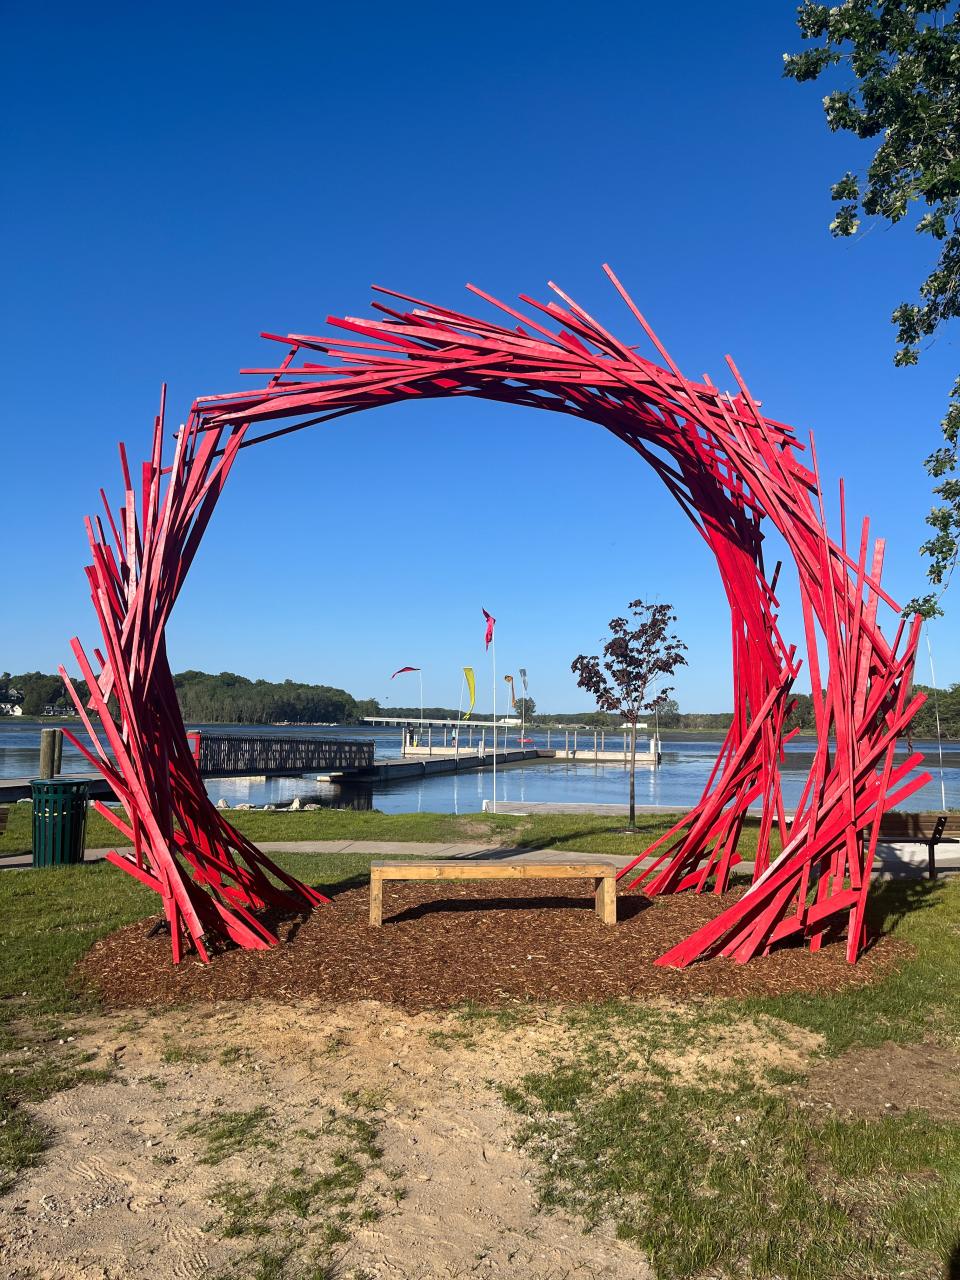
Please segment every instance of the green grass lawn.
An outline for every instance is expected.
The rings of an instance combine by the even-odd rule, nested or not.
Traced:
[[[874,986],[828,995],[703,1002],[685,1011],[622,1003],[570,1011],[571,1034],[579,1041],[576,1058],[547,1063],[503,1092],[521,1119],[518,1141],[537,1162],[541,1202],[576,1214],[590,1227],[611,1221],[621,1238],[633,1240],[654,1259],[658,1280],[718,1277],[757,1280],[946,1280],[960,1273],[949,1269],[960,1248],[960,1114],[951,1122],[915,1108],[867,1117],[800,1108],[787,1087],[803,1089],[804,1073],[785,1077],[773,1069],[765,1081],[705,1070],[696,1081],[679,1080],[654,1061],[665,1045],[677,1052],[742,1018],[782,1020],[823,1036],[821,1060],[845,1052],[853,1072],[857,1051],[890,1042],[960,1045],[960,1003],[955,992],[960,963],[960,883],[912,881],[878,885],[873,896],[873,922],[912,944],[914,953],[898,971]]]
[[[788,1090],[803,1084],[803,1072],[760,1079],[706,1071],[691,1081],[651,1064],[664,1050],[680,1053],[713,1029],[774,1018],[822,1035],[824,1059],[888,1042],[960,1044],[960,882],[890,881],[873,891],[872,921],[910,944],[911,954],[897,971],[873,986],[825,995],[701,1002],[681,1007],[620,1003],[572,1008],[565,1013],[573,1054],[549,1058],[503,1093],[516,1118],[518,1140],[535,1163],[541,1201],[577,1214],[588,1228],[605,1221],[652,1256],[659,1280],[863,1280],[929,1280],[948,1275],[946,1259],[960,1240],[960,1124],[915,1109],[869,1119],[799,1109]],[[108,865],[0,872],[0,1180],[42,1158],[45,1138],[20,1105],[90,1077],[90,1069],[65,1039],[64,1020],[91,1011],[90,998],[71,988],[71,968],[97,938],[158,910],[156,896]],[[564,816],[530,819],[482,816],[343,814],[321,811],[304,814],[231,814],[259,838],[308,839],[477,839],[477,824],[494,838],[607,852],[624,847],[617,820]],[[368,856],[284,854],[277,859],[288,871],[313,883],[338,884],[367,874]],[[657,814],[630,846],[663,827]],[[483,1010],[470,1009],[463,1019],[487,1017]],[[20,840],[14,823],[6,839]]]

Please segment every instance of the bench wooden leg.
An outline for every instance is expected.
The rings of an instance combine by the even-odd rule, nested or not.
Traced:
[[[383,889],[383,879],[372,871],[370,883],[369,924],[373,927],[380,927],[382,923]]]
[[[616,881],[614,876],[606,876],[596,879],[595,887],[596,914],[603,923],[609,925],[616,925],[617,919]]]

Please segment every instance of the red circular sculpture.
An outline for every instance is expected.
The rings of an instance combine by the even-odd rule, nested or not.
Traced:
[[[296,430],[397,401],[465,395],[563,413],[601,424],[634,449],[661,478],[714,554],[731,612],[735,714],[702,798],[687,815],[620,874],[623,885],[651,894],[726,889],[749,808],[761,813],[753,883],[744,896],[657,961],[677,967],[718,952],[743,962],[784,939],[803,937],[817,950],[827,929],[847,923],[847,958],[855,962],[866,942],[864,913],[881,816],[929,780],[916,753],[895,764],[895,746],[924,698],[910,692],[920,618],[907,625],[880,584],[884,541],[870,542],[866,519],[858,546],[847,548],[842,481],[838,544],[828,534],[812,436],[808,463],[790,427],[763,416],[729,358],[738,393],[721,392],[707,379],[693,383],[681,373],[609,268],[604,269],[664,363],[653,363],[614,337],[554,285],[560,303],[522,299],[540,318],[531,318],[473,288],[517,323],[507,328],[380,289],[414,308],[403,312],[375,302],[385,320],[329,319],[349,336],[264,335],[290,348],[277,367],[244,371],[269,377],[259,390],[199,398],[175,437],[172,461],[163,466],[164,405],[156,417],[151,458],[143,464],[136,491],[121,444],[124,501],[115,517],[101,489],[106,518],[86,521],[93,562],[86,570],[103,637],[94,670],[77,638],[71,644],[91,692],[86,706],[60,668],[95,749],[71,739],[108,780],[127,816],[98,803],[98,811],[131,840],[132,853],[112,851],[109,859],[161,894],[176,963],[188,938],[205,961],[214,939],[258,949],[278,942],[257,913],[263,906],[315,906],[328,900],[281,870],[230,825],[211,803],[188,745],[165,649],[165,626],[239,450]],[[768,573],[763,553],[765,518],[783,535],[798,575],[817,734],[813,763],[795,814],[785,813],[781,784],[785,730],[801,660],[780,634],[776,590],[781,564]],[[877,618],[881,603],[894,612],[896,635],[887,641]],[[770,861],[774,829],[783,851]]]

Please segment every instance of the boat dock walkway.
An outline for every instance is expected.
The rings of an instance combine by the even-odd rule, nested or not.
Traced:
[[[482,755],[476,752],[453,754],[419,755],[415,757],[374,759],[368,764],[359,764],[317,773],[308,768],[290,767],[265,770],[252,767],[249,773],[229,771],[211,773],[203,772],[205,777],[239,777],[294,776],[315,777],[321,781],[340,783],[387,783],[405,778],[493,769],[494,751],[488,750]],[[556,753],[532,748],[497,751],[496,762],[498,768],[540,759],[552,760]],[[31,777],[0,779],[0,803],[10,803],[31,798]],[[90,799],[116,799],[112,791],[99,773],[59,774],[63,780],[87,781],[90,786]]]
[[[340,783],[360,782],[367,783],[385,783],[405,778],[417,778],[423,776],[492,769],[494,762],[494,752],[490,750],[482,754],[462,752],[457,756],[451,752],[376,760],[370,765],[332,771],[318,775],[318,780]],[[496,751],[496,766],[506,766],[544,758],[553,758],[554,753],[531,748]]]
[[[88,773],[74,773],[58,775],[49,781],[83,781],[89,783],[89,795],[91,799],[106,799],[115,800],[115,795],[100,773],[90,772]],[[37,775],[30,777],[24,777],[0,779],[0,803],[12,803],[22,799],[31,799],[31,782]]]

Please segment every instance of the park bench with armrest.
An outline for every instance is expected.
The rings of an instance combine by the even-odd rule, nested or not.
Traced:
[[[960,841],[960,813],[930,812],[905,812],[891,811],[882,816],[879,834],[881,840],[913,841],[926,843],[928,851],[928,869],[930,879],[935,879],[937,874],[935,855],[936,846],[941,843]]]
[[[616,881],[618,867],[610,862],[581,863],[571,862],[526,862],[461,858],[432,861],[376,861],[371,863],[369,923],[377,928],[382,922],[384,880],[431,880],[506,879],[589,879],[594,881],[596,915],[606,924],[615,926],[617,919]]]

